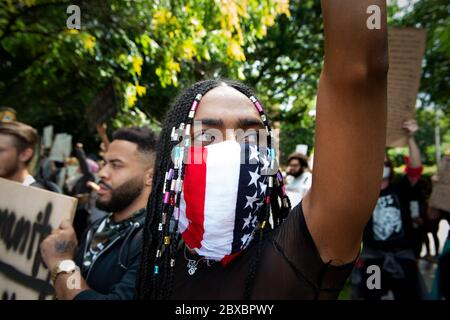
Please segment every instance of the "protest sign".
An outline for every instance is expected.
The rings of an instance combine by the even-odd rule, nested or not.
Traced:
[[[72,147],[72,136],[66,133],[58,133],[60,134],[56,134],[50,153],[50,160],[62,162],[64,162],[66,158],[70,156],[71,155]]]
[[[87,107],[86,111],[89,129],[92,134],[96,129],[96,125],[105,122],[116,114],[118,109],[117,106],[116,96],[112,82],[102,89],[92,100]]]
[[[51,125],[44,127],[43,132],[42,144],[44,148],[49,148],[52,146],[53,138],[53,126]]]
[[[445,211],[450,212],[450,156],[445,156],[442,160],[441,164],[439,168],[438,177],[438,181],[433,183],[433,191],[430,200],[430,206],[434,208],[440,209]]]
[[[390,28],[388,33],[389,55],[389,64],[387,98],[388,103],[387,120],[387,140],[386,145],[390,147],[404,147],[407,143],[407,132],[402,127],[404,120],[414,119],[416,102],[422,71],[422,61],[424,53],[426,41],[426,33],[424,29],[406,28]]]
[[[0,178],[0,293],[2,299],[16,300],[25,299],[48,299],[52,297],[53,288],[50,282],[50,272],[43,263],[39,250],[39,245],[52,230],[58,228],[62,220],[67,219],[72,221],[76,207],[77,199],[33,187],[24,186],[16,182]]]

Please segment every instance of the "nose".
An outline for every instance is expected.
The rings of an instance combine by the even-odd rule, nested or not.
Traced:
[[[109,178],[109,174],[107,169],[107,165],[106,165],[102,167],[98,173],[98,177],[102,180],[108,180]]]

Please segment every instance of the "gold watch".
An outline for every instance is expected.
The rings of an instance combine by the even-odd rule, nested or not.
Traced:
[[[71,274],[75,272],[77,268],[76,263],[72,260],[63,260],[58,263],[58,264],[51,272],[51,278],[54,285],[55,282],[57,277],[60,273],[64,273]]]

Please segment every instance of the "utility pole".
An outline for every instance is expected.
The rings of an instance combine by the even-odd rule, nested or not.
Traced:
[[[441,153],[440,124],[441,110],[435,105],[434,104],[435,116],[435,142],[436,162],[438,168],[439,168],[441,157]]]

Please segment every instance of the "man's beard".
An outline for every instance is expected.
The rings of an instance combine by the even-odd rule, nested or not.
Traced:
[[[127,208],[141,193],[143,189],[143,177],[136,177],[129,180],[118,187],[114,189],[111,189],[111,197],[109,201],[104,202],[97,198],[96,204],[97,208],[104,211],[109,212],[119,212]]]
[[[297,178],[303,174],[303,169],[301,169],[295,172],[290,172],[289,175],[294,176],[292,177]]]

